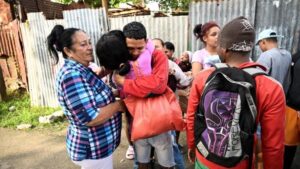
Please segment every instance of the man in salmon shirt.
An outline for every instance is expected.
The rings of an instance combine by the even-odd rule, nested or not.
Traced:
[[[256,106],[257,110],[256,123],[261,123],[262,137],[262,143],[263,163],[264,169],[282,169],[283,165],[284,143],[285,108],[285,98],[283,90],[280,84],[270,77],[263,75],[255,76],[256,90]],[[225,25],[218,38],[218,54],[220,57],[221,61],[231,67],[243,68],[250,67],[259,67],[265,70],[264,67],[256,63],[250,62],[250,53],[254,45],[255,35],[255,31],[253,27],[247,19],[243,17],[238,17]],[[198,107],[205,84],[208,77],[216,68],[211,68],[201,72],[194,80],[190,92],[187,113],[187,133],[188,157],[191,162],[196,162],[195,167],[197,169],[226,169],[226,167],[208,160],[199,152],[195,146],[194,127],[195,112],[197,112]],[[246,157],[233,167],[230,168],[235,169],[246,169],[250,167],[255,168],[254,162],[250,163],[248,158]],[[254,147],[256,145],[248,145]]]

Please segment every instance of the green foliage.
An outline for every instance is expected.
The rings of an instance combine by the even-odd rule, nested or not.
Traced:
[[[99,0],[80,0],[82,1],[90,6],[95,8],[100,7],[101,7],[101,2],[103,1]],[[56,0],[56,2],[64,4],[69,4],[73,2],[78,2],[74,0]]]
[[[21,94],[14,92],[16,93],[8,93],[8,97],[7,101],[1,101],[0,104],[0,127],[14,127],[14,128],[18,125],[23,123],[27,123],[31,124],[35,127],[41,127],[44,125],[39,124],[38,120],[39,116],[43,116],[48,115],[60,109],[58,108],[34,107],[30,106],[30,101],[29,96],[27,93],[23,94]],[[10,106],[15,106],[15,111],[9,111]]]
[[[112,7],[116,8],[120,6],[118,5],[121,3],[127,3],[132,2],[134,4],[139,4],[144,0],[109,0],[108,3],[109,1],[109,6]],[[92,7],[101,7],[102,3],[101,5],[102,1],[100,0],[83,0],[83,2],[91,6]],[[63,4],[69,4],[76,1],[72,0],[57,0],[55,1]]]
[[[167,11],[170,9],[174,10],[178,10],[187,11],[189,7],[189,3],[193,0],[152,0],[158,2],[159,2],[160,6],[161,9]]]
[[[84,0],[84,2],[88,4],[92,7],[97,8],[102,6],[101,3],[103,1],[99,0]]]
[[[141,4],[142,2],[142,0],[109,0],[109,6],[111,7],[118,8],[121,2],[122,3],[130,3],[131,2],[133,4]]]
[[[56,2],[64,4],[69,4],[73,2],[73,0],[56,0]]]
[[[116,8],[120,6],[119,5],[120,3],[124,3],[128,1],[124,0],[109,0],[109,6],[112,7]]]

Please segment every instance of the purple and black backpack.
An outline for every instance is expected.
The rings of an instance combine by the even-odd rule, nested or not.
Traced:
[[[256,124],[255,120],[257,115],[255,90],[256,88],[254,77],[258,75],[267,75],[264,71],[258,68],[253,67],[242,69],[227,66],[226,64],[220,63],[215,65],[216,69],[208,78],[205,85],[195,117],[194,126],[195,144],[199,152],[208,160],[224,167],[232,167],[239,163],[242,160],[248,158],[250,163],[252,159],[254,141],[254,135],[256,131]]]

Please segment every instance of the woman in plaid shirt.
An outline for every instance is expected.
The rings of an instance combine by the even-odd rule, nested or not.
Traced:
[[[48,48],[57,63],[59,61],[58,52],[62,52],[64,59],[64,64],[58,73],[56,86],[59,102],[70,123],[68,129],[66,140],[68,153],[72,161],[85,169],[113,169],[112,154],[118,146],[120,142],[121,126],[121,112],[124,111],[125,107],[122,101],[116,101],[110,88],[89,68],[89,63],[93,61],[92,48],[90,40],[86,33],[79,29],[71,28],[65,29],[60,25],[56,25],[50,34],[47,38]]]

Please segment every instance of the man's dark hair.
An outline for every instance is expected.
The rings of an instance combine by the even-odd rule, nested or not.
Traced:
[[[266,38],[266,42],[267,41],[275,43],[278,43],[277,37],[272,37],[270,38]]]
[[[108,32],[110,33],[108,34],[113,35],[117,37],[122,41],[125,43],[126,43],[126,36],[125,38],[124,33],[120,30],[112,30]]]
[[[160,41],[161,44],[164,48],[165,44],[164,41],[162,39],[158,38],[155,38],[151,40],[156,40]]]
[[[115,30],[107,33],[103,35],[102,36],[98,41],[96,45],[96,53],[101,65],[110,70],[119,70],[119,75],[123,75],[127,74],[130,70],[130,66],[129,62],[128,62],[131,56],[130,55],[128,50],[123,36],[121,31],[117,31]]]
[[[175,50],[174,44],[170,42],[165,42],[164,47],[165,45],[165,48],[174,52]]]
[[[143,24],[139,22],[134,22],[136,21],[129,23],[128,24],[124,26],[123,31],[124,34],[126,38],[135,39],[137,40],[144,39],[146,40],[147,36],[146,30]]]

